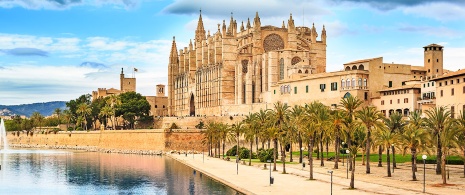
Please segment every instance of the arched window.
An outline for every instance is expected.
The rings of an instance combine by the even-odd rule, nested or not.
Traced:
[[[279,76],[280,80],[284,79],[284,60],[282,57],[280,60],[280,67],[279,72],[280,70],[279,74],[280,72],[280,78]]]
[[[363,82],[363,86],[367,87],[367,79],[365,78]]]
[[[351,96],[352,95],[348,92],[344,94],[346,95],[343,96],[343,98],[347,98]]]
[[[350,67],[348,65],[345,69],[345,71],[349,71],[350,69]]]
[[[354,88],[355,86],[355,78],[353,78],[352,81],[351,87]]]
[[[345,86],[345,82],[342,78],[341,83],[341,87],[344,88]]]
[[[308,70],[305,70],[305,74],[308,74],[309,73]]]
[[[352,68],[352,70],[357,70],[357,66],[355,64]]]
[[[360,67],[357,69],[361,70],[364,70],[364,66],[362,64],[358,66]]]
[[[360,77],[358,80],[358,85],[359,87],[362,86],[362,79]]]
[[[302,73],[302,70],[299,70],[298,73]]]
[[[347,78],[346,83],[347,88],[350,87],[350,79],[348,79]]]
[[[297,57],[293,57],[291,61],[291,65],[294,65],[300,62],[301,60],[301,58],[296,56]]]

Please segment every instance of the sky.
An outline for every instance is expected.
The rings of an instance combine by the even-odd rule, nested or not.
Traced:
[[[344,63],[366,58],[383,57],[385,63],[396,63],[423,66],[423,52],[422,47],[432,43],[444,45],[444,68],[453,71],[465,68],[465,1],[461,0],[269,0],[93,0],[0,0],[0,105],[12,105],[53,101],[68,101],[101,88],[119,88],[119,74],[122,67],[127,77],[135,76],[137,80],[137,92],[147,96],[155,96],[157,84],[167,84],[167,73],[168,59],[172,40],[175,35],[178,49],[188,46],[189,40],[193,38],[201,8],[205,29],[216,33],[218,23],[229,20],[232,14],[240,27],[241,21],[253,20],[255,13],[259,13],[262,25],[272,25],[281,27],[283,21],[287,21],[291,13],[297,26],[310,26],[314,24],[320,34],[324,24],[327,32],[327,72],[342,70]],[[134,67],[139,70],[133,74]]]

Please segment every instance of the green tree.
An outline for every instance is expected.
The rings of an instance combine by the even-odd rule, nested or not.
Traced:
[[[286,126],[289,120],[289,111],[290,113],[289,106],[286,104],[281,103],[283,102],[278,101],[278,102],[274,104],[274,108],[271,112],[271,121],[275,128],[273,134],[273,140],[275,148],[276,151],[278,146],[278,140],[282,137],[280,136],[285,136],[285,131],[288,129],[285,129]],[[285,158],[286,158],[284,147],[281,147],[281,158],[283,165],[283,173],[286,173],[285,164]],[[275,172],[276,171],[276,167],[274,167]]]
[[[393,131],[389,130],[391,129],[382,128],[375,132],[375,143],[386,148],[387,154],[387,177],[391,177],[391,172],[390,157],[390,153],[391,145],[396,142],[396,136]],[[369,156],[366,157],[369,158]]]
[[[83,129],[87,130],[87,116],[91,114],[92,111],[89,105],[85,103],[80,103],[77,109],[77,113],[78,113],[80,118],[81,126]]]
[[[299,163],[302,163],[303,159],[303,141],[302,139],[303,127],[300,125],[304,119],[304,115],[305,113],[303,107],[299,105],[294,105],[296,106],[292,107],[290,118],[290,123],[293,124],[295,124],[290,128],[295,128],[297,141],[299,144]],[[292,156],[292,152],[291,150],[291,154]]]
[[[72,116],[71,118],[71,122],[75,124],[77,123],[76,119],[77,120],[79,115],[77,112],[78,108],[80,104],[85,103],[89,105],[91,104],[91,100],[92,96],[89,94],[85,94],[78,97],[78,98],[74,100],[70,100],[70,101],[66,103],[66,105]]]
[[[73,115],[70,110],[67,109],[63,111],[63,117],[66,122],[66,130],[68,130],[69,126],[69,125],[73,119]]]
[[[402,147],[404,155],[408,149],[409,150],[412,156],[411,160],[412,168],[412,180],[416,181],[417,179],[415,174],[416,170],[416,164],[417,154],[419,150],[423,150],[427,148],[424,148],[431,143],[431,137],[429,133],[421,126],[417,126],[415,123],[411,123],[405,127],[403,132],[399,136],[399,142]]]
[[[58,120],[58,125],[62,124],[61,123],[61,118],[62,110],[60,108],[56,108],[54,111],[54,114],[57,116]]]
[[[112,129],[115,130],[116,128],[116,108],[121,105],[121,101],[120,96],[115,95],[111,95],[105,98],[107,106],[108,104],[112,110],[112,114],[113,114],[110,119],[112,124]]]
[[[460,134],[460,129],[457,128],[456,123],[454,123],[452,119],[451,122],[446,122],[443,127],[443,128],[440,132],[439,140],[441,143],[441,149],[442,153],[441,160],[441,173],[443,184],[447,184],[446,167],[446,159],[448,154],[451,149],[458,148],[459,146],[458,138]]]
[[[402,115],[396,111],[389,116],[389,118],[383,118],[385,126],[394,134],[402,134],[403,130],[404,126],[405,128],[406,122],[402,119]],[[395,146],[393,145],[389,147],[391,147],[393,155],[393,169],[397,168],[396,167],[395,152]]]
[[[334,169],[338,169],[338,164],[340,156],[340,151],[341,137],[343,133],[342,126],[343,126],[343,122],[346,117],[345,112],[342,111],[338,109],[332,111],[331,117],[332,129],[331,134],[334,138],[335,156],[335,160]]]
[[[90,114],[92,121],[93,127],[94,129],[98,129],[96,122],[99,121],[101,122],[102,124],[105,119],[105,117],[104,117],[100,114],[103,107],[105,107],[106,103],[104,99],[100,97],[92,101],[90,105],[91,109],[91,114]]]
[[[367,160],[366,163],[366,173],[370,175],[370,158],[371,138],[371,134],[373,129],[382,125],[381,121],[380,121],[383,117],[380,112],[375,108],[377,107],[369,106],[364,106],[366,107],[362,107],[362,109],[357,111],[356,115],[365,127],[366,131],[366,143],[365,148]]]
[[[258,129],[258,125],[255,113],[251,113],[244,118],[245,127],[244,136],[245,140],[249,142],[250,143],[249,158],[249,166],[251,166],[252,153],[253,143],[255,139],[256,135],[256,129]]]
[[[453,122],[450,116],[450,111],[445,107],[441,106],[441,107],[432,108],[432,109],[426,111],[427,119],[426,117],[425,123],[428,130],[432,133],[436,143],[437,152],[436,165],[436,174],[441,174],[441,159],[443,155],[442,149],[442,145],[441,132],[444,130],[445,126],[446,126]]]
[[[134,125],[136,120],[141,117],[148,116],[150,111],[150,105],[146,99],[146,98],[141,95],[141,94],[134,92],[127,92],[119,95],[121,100],[121,105],[118,106],[116,110],[116,116],[122,116],[125,120],[129,122],[129,128],[130,128],[134,129]]]
[[[461,149],[463,153],[462,159],[464,162],[464,168],[463,177],[465,177],[465,110],[463,110],[460,114],[458,119],[457,117],[457,128],[461,131],[459,135],[459,140],[461,144]]]
[[[109,106],[107,105],[105,106],[101,109],[99,114],[103,120],[104,121],[102,121],[106,129],[107,125],[107,122],[108,118],[114,115],[114,109],[113,109]]]
[[[38,112],[33,112],[31,116],[32,123],[34,128],[39,127],[39,129],[40,131],[40,127],[42,126],[42,124],[44,117]]]

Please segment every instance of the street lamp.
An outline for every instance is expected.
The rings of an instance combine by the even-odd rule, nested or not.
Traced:
[[[328,171],[329,174],[330,172],[331,178],[331,195],[332,195],[332,182],[333,180],[332,179],[333,171]]]
[[[423,193],[425,193],[425,160],[427,159],[427,155],[422,155],[422,157],[424,165],[424,180],[423,185],[424,183],[423,188]]]
[[[269,183],[271,187],[272,181],[271,177],[272,179],[271,174],[271,160],[267,160],[268,164],[269,162],[269,168],[270,172]]]
[[[301,147],[300,155],[301,153],[300,158],[300,162],[298,163],[303,162],[303,155],[302,154],[305,148],[303,147]]]
[[[348,151],[347,149],[346,152],[348,155],[348,163],[347,163],[349,166],[350,153],[349,149]],[[348,166],[346,166],[346,177],[348,180]]]

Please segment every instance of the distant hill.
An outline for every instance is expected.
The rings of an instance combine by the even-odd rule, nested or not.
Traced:
[[[4,116],[23,115],[30,117],[34,112],[38,112],[40,113],[44,116],[48,116],[52,115],[55,109],[58,108],[62,109],[62,110],[66,109],[66,102],[64,101],[52,101],[54,102],[34,103],[30,104],[12,105],[0,105],[0,116]]]

